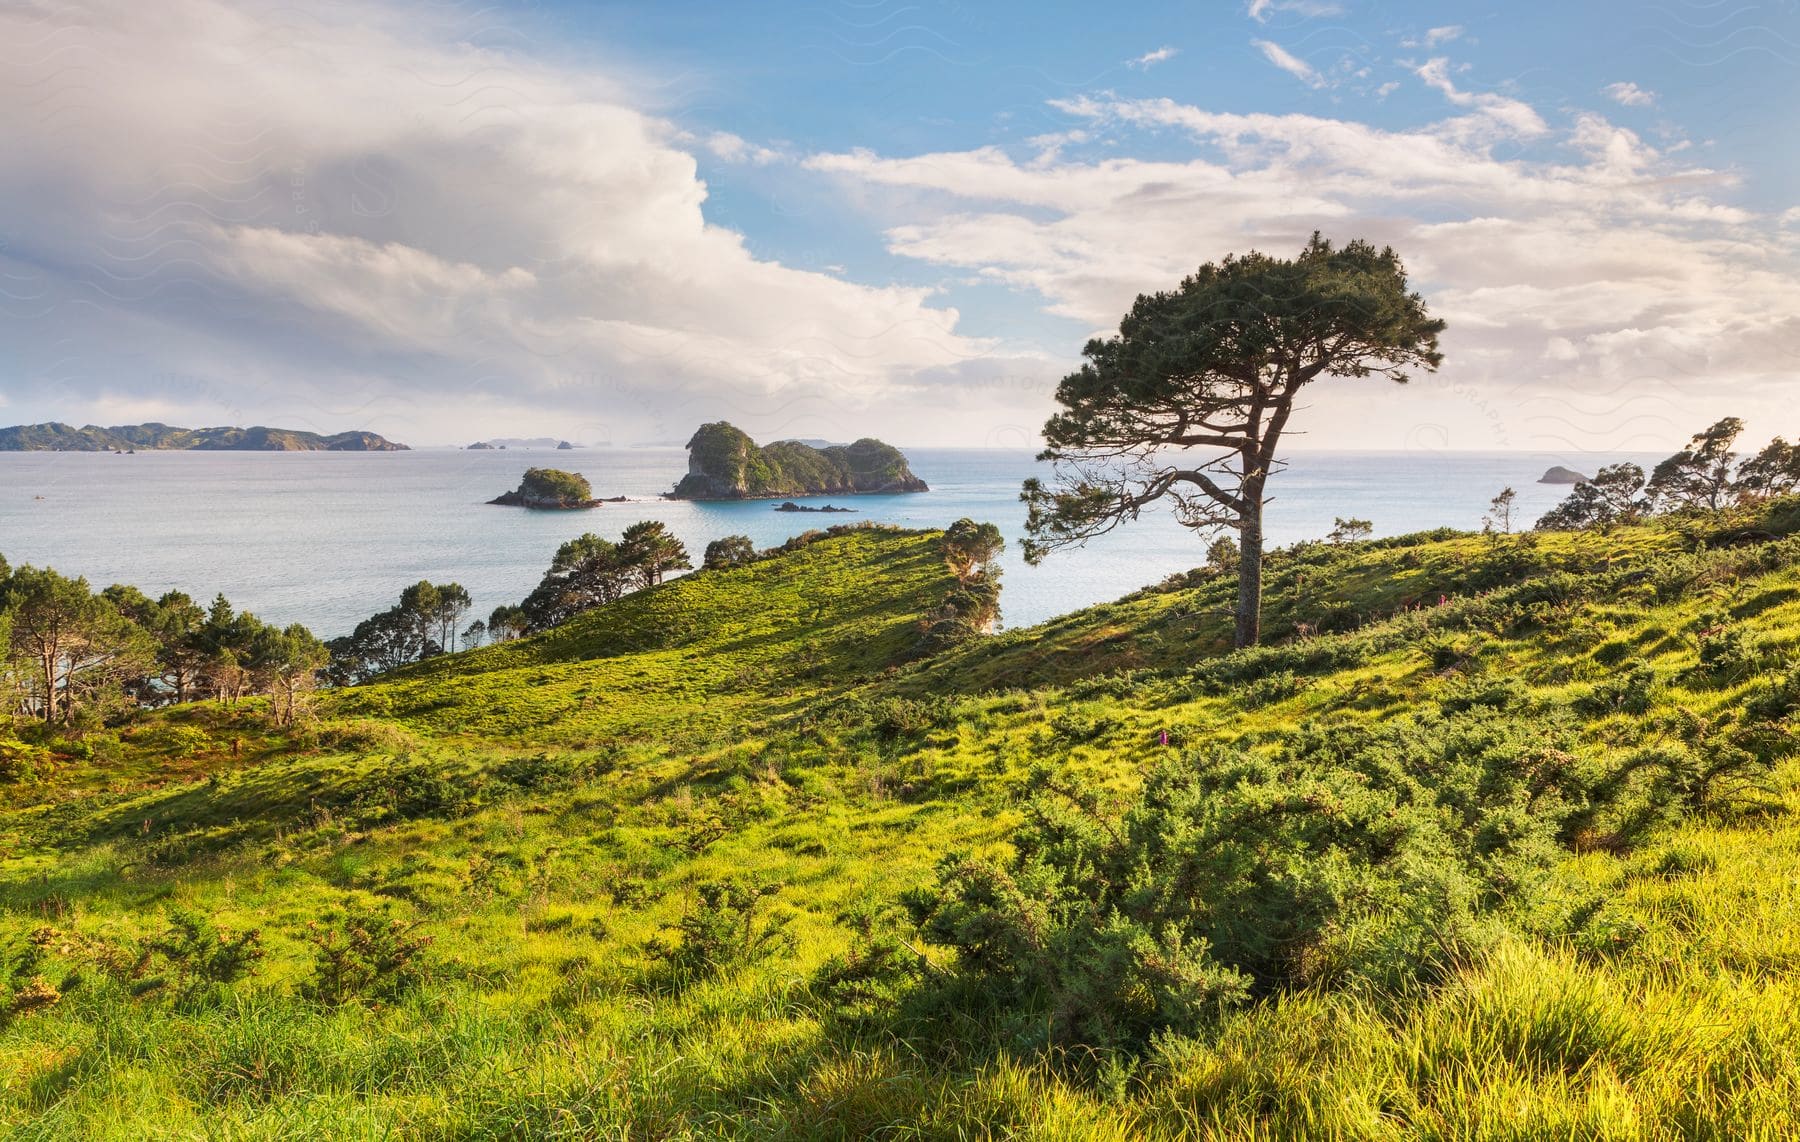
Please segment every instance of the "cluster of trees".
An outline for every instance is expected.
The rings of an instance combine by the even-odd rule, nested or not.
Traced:
[[[594,607],[618,600],[626,594],[660,584],[669,572],[692,569],[686,547],[659,521],[641,521],[626,528],[616,543],[589,532],[562,544],[538,585],[517,608],[500,608],[489,620],[489,634],[500,637],[498,628],[517,633],[534,633],[552,627]]]
[[[1655,514],[1695,510],[1716,511],[1800,490],[1800,448],[1777,436],[1759,452],[1744,457],[1734,449],[1744,426],[1738,417],[1727,417],[1692,437],[1688,447],[1660,462],[1647,477],[1640,465],[1627,462],[1601,468],[1592,479],[1576,485],[1567,498],[1538,521],[1537,528],[1545,530],[1606,529]]]
[[[471,606],[470,594],[458,583],[436,584],[423,580],[403,590],[396,605],[359,623],[352,634],[331,640],[327,645],[331,656],[329,675],[335,684],[350,684],[408,664],[457,650],[458,628]],[[476,623],[460,633],[477,645],[487,632]]]
[[[26,565],[13,570],[0,557],[0,689],[8,715],[68,726],[94,722],[127,708],[157,706],[205,698],[234,703],[251,694],[267,694],[277,721],[291,724],[329,657],[325,646],[303,626],[276,627],[235,609],[221,594],[206,608],[178,590],[153,599],[134,587],[114,585],[96,594],[85,580]]]

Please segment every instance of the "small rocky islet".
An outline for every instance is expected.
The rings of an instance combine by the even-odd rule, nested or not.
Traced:
[[[606,502],[622,502],[626,497],[617,497],[611,501],[595,498],[589,481],[581,474],[551,468],[530,468],[525,473],[518,487],[489,501],[490,505],[517,506],[537,510],[579,510],[595,508]]]

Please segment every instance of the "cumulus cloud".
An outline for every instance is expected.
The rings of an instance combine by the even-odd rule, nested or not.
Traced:
[[[683,439],[696,415],[740,419],[754,431],[862,429],[871,409],[929,379],[935,388],[994,349],[958,331],[958,314],[925,288],[859,284],[754,256],[739,234],[710,223],[693,152],[701,148],[725,163],[770,163],[776,152],[727,134],[697,140],[630,103],[630,83],[533,61],[516,47],[481,47],[480,24],[431,24],[448,9],[393,8],[367,0],[303,9],[269,0],[70,0],[0,9],[12,84],[33,97],[0,100],[0,217],[19,221],[0,250],[0,336],[10,348],[0,397],[43,414],[85,419],[130,409],[212,424],[244,418],[330,428],[373,427],[415,441],[550,429],[589,440]]]
[[[1304,61],[1296,57],[1277,44],[1267,40],[1253,40],[1252,45],[1258,48],[1269,62],[1281,70],[1316,88],[1324,85],[1324,80],[1316,70]]]
[[[1759,216],[1730,202],[1735,176],[1674,158],[1597,114],[1581,113],[1553,127],[1522,102],[1462,90],[1437,63],[1418,71],[1455,109],[1449,117],[1402,130],[1319,116],[1226,113],[1168,100],[1077,97],[1052,104],[1082,129],[1123,143],[1145,131],[1188,138],[1191,154],[1158,160],[1072,158],[1028,166],[995,149],[890,158],[869,152],[814,156],[811,168],[916,196],[910,215],[887,232],[892,251],[938,266],[962,269],[1041,297],[1047,307],[1099,333],[1112,329],[1136,293],[1170,285],[1203,261],[1254,248],[1281,254],[1297,250],[1313,230],[1396,245],[1436,311],[1450,321],[1445,371],[1403,394],[1359,384],[1321,388],[1304,420],[1336,441],[1403,447],[1426,421],[1432,438],[1460,447],[1660,449],[1728,412],[1748,417],[1755,432],[1783,431],[1800,344],[1800,266],[1778,218]]]
[[[1656,94],[1631,82],[1623,81],[1610,84],[1601,90],[1606,96],[1619,104],[1630,107],[1645,107],[1653,105],[1656,100]]]
[[[1139,70],[1145,70],[1157,64],[1173,58],[1178,54],[1178,49],[1166,45],[1125,62],[1127,67]]]

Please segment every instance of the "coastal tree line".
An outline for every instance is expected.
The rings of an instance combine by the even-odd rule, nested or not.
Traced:
[[[1744,455],[1735,449],[1745,426],[1739,417],[1727,417],[1693,436],[1683,449],[1657,464],[1648,475],[1635,463],[1625,462],[1602,467],[1593,478],[1577,483],[1567,498],[1538,521],[1537,528],[1545,530],[1608,529],[1656,515],[1690,512],[1716,512],[1800,491],[1800,448],[1778,436],[1754,454]]]
[[[96,593],[84,579],[29,565],[13,568],[0,556],[0,698],[11,716],[68,727],[99,722],[123,709],[166,705],[206,698],[233,705],[252,695],[267,695],[272,715],[280,724],[292,723],[329,657],[326,647],[302,625],[277,626],[237,610],[220,594],[205,608],[183,592],[171,591],[153,599],[134,587],[114,585]]]

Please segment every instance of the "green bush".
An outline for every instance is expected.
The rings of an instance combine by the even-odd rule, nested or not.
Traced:
[[[315,954],[311,976],[301,988],[304,997],[323,1006],[339,1006],[355,1001],[376,1002],[392,1000],[417,985],[423,976],[419,957],[433,937],[413,934],[419,923],[406,921],[381,911],[353,908],[347,912],[308,924],[305,938]]]
[[[780,885],[752,884],[739,878],[703,882],[695,886],[695,900],[673,927],[672,936],[657,935],[646,942],[645,949],[651,958],[666,964],[670,983],[677,987],[717,975],[732,967],[756,961],[793,949],[794,939],[787,929],[789,919],[786,915],[761,916],[763,903],[780,891]]]
[[[54,771],[54,759],[48,749],[9,738],[0,738],[0,784],[31,784],[49,777]]]

